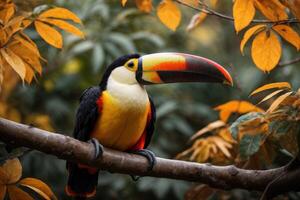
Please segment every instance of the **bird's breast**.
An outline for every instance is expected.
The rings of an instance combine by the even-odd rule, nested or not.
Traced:
[[[131,92],[129,88],[123,88],[123,91],[120,91],[114,95],[114,93],[107,90],[102,93],[102,111],[91,136],[97,138],[104,146],[123,151],[126,150],[135,145],[143,133],[146,126],[147,120],[147,116],[150,109],[150,104],[148,96],[144,89],[131,88]],[[136,90],[136,93],[133,91]]]

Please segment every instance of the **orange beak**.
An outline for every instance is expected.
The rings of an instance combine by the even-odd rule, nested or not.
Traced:
[[[137,79],[139,83],[144,85],[155,84],[167,83],[186,82],[214,82],[226,84],[233,86],[233,81],[230,75],[227,70],[217,63],[211,60],[198,56],[180,53],[154,53],[156,54],[151,54],[140,57],[138,61]]]

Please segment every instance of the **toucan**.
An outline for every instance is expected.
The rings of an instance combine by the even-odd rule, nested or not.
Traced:
[[[116,150],[129,152],[139,154],[146,157],[149,162],[148,170],[152,170],[156,161],[154,153],[146,149],[150,142],[154,131],[154,127],[156,119],[155,112],[155,107],[145,88],[145,85],[184,82],[211,82],[222,83],[232,85],[233,83],[231,76],[222,66],[211,60],[199,56],[181,53],[156,53],[146,55],[132,54],[123,56],[117,59],[109,65],[105,72],[99,85],[86,89],[80,97],[80,104],[76,114],[75,127],[73,133],[75,138],[82,141],[90,142],[94,145],[96,154],[95,158],[102,154],[102,145]],[[83,199],[92,197],[96,194],[96,190],[99,170],[80,164],[71,162],[67,162],[67,167],[69,174],[66,189],[66,193],[76,199]]]

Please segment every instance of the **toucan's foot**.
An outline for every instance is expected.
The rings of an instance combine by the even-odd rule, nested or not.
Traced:
[[[148,165],[147,171],[151,171],[156,163],[156,159],[155,154],[151,151],[146,149],[143,149],[139,150],[133,150],[128,152],[131,153],[143,156],[148,160],[149,163],[149,167]],[[135,176],[131,175],[131,178],[135,181],[136,181],[140,178],[139,176]]]
[[[102,156],[104,150],[103,149],[103,145],[101,145],[97,139],[93,138],[91,139],[87,142],[93,144],[95,152],[95,159],[97,159]]]

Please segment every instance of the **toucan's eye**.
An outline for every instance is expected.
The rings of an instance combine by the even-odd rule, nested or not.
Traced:
[[[131,62],[129,62],[127,66],[131,68],[135,67],[134,66],[134,64],[131,60]]]

